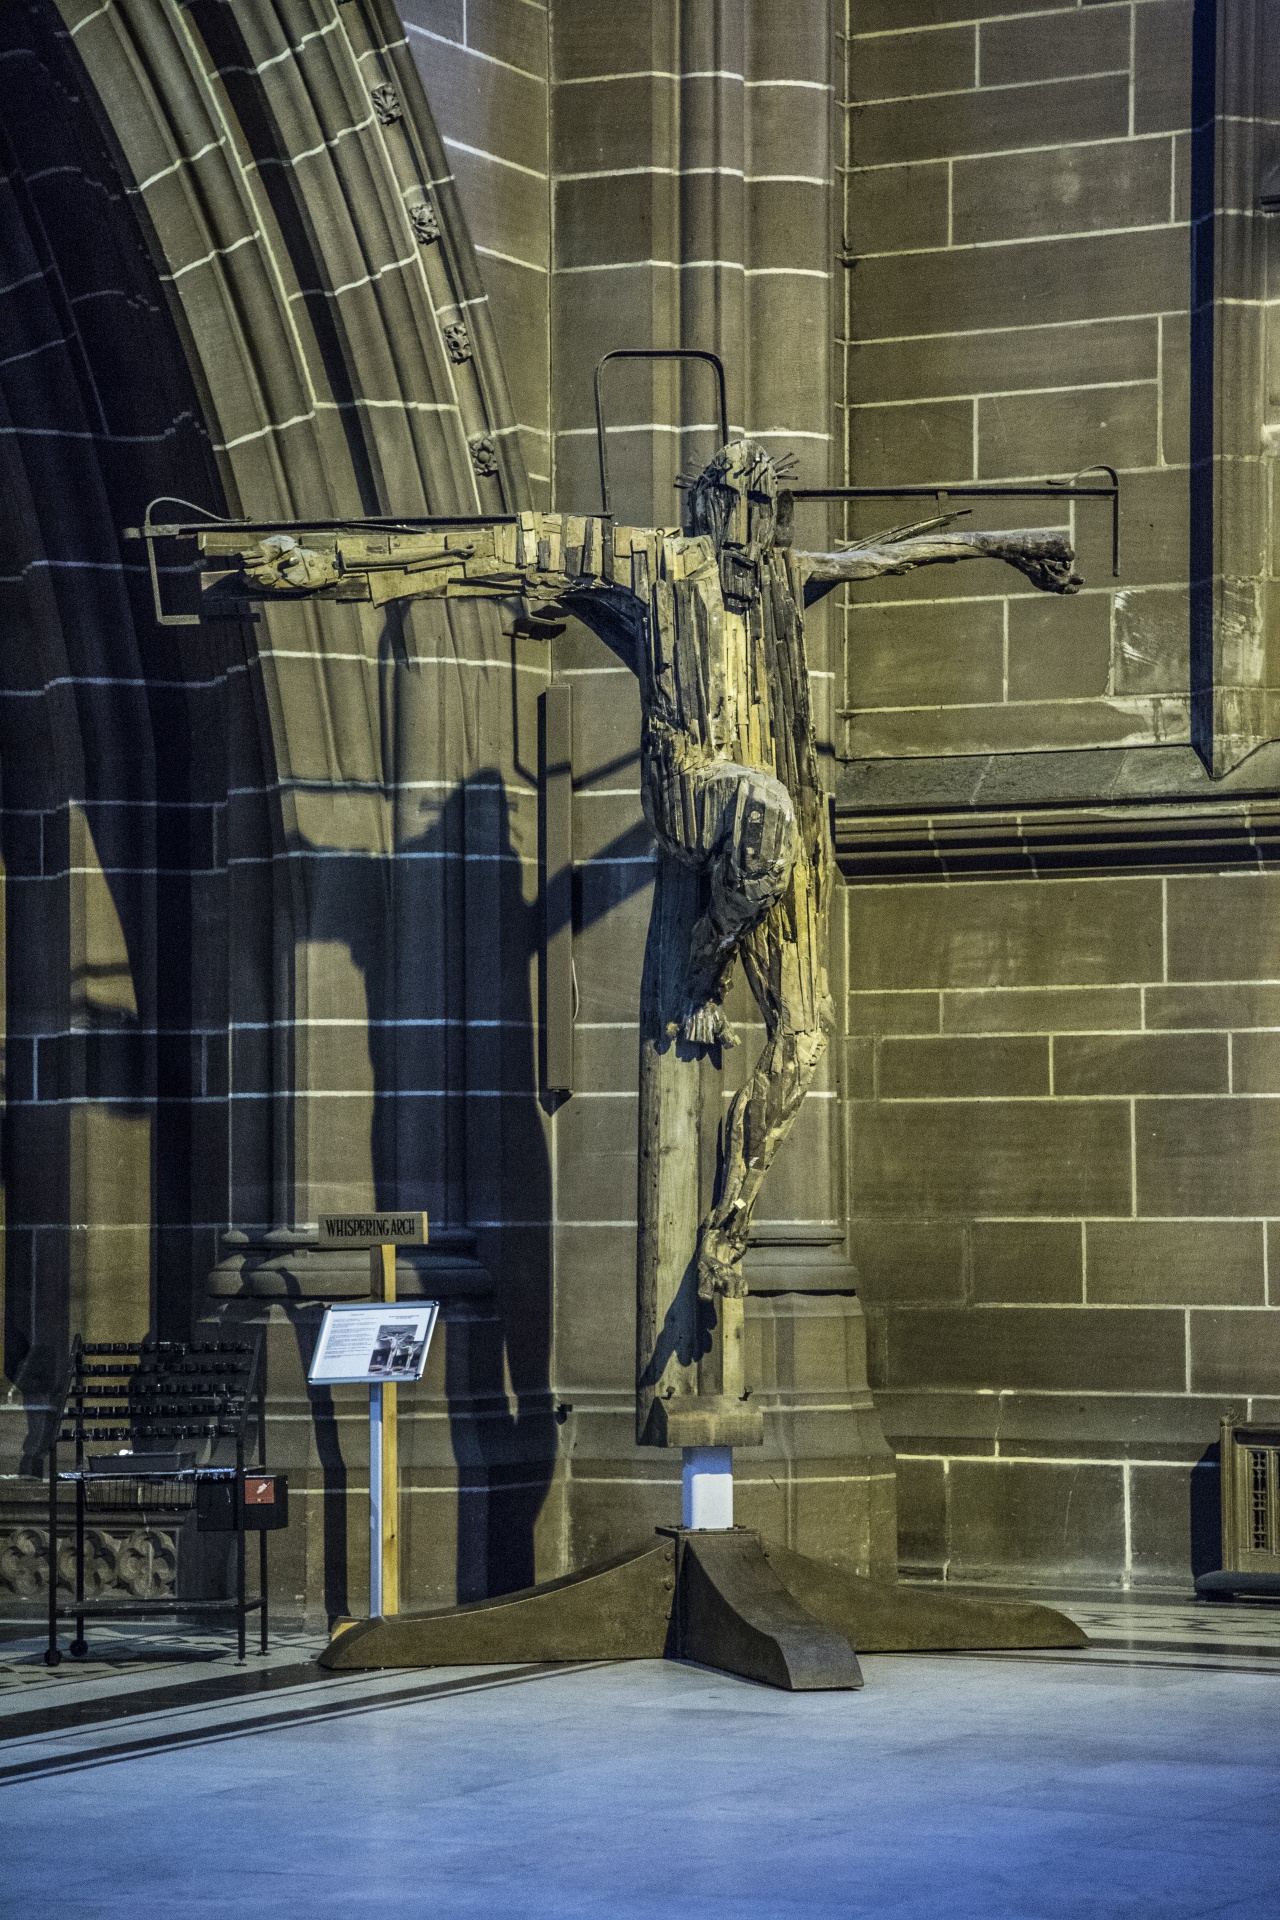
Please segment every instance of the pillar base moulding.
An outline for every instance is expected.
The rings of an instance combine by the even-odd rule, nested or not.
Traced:
[[[244,1232],[234,1228],[221,1236],[225,1255],[209,1276],[206,1293],[215,1298],[299,1299],[332,1300],[367,1298],[371,1289],[368,1248],[320,1248],[314,1225]],[[494,1281],[475,1253],[476,1235],[468,1228],[432,1227],[428,1246],[397,1248],[396,1273],[397,1297],[442,1299],[493,1294]]]

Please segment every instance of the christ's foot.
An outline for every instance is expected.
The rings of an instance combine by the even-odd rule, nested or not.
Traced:
[[[724,1235],[714,1227],[704,1229],[698,1253],[698,1290],[700,1298],[711,1300],[720,1297],[743,1297],[747,1291],[742,1271],[741,1257],[733,1252]]]

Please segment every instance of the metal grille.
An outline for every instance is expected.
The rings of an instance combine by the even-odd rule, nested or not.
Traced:
[[[1254,1551],[1272,1552],[1271,1509],[1268,1468],[1272,1450],[1256,1447],[1247,1449],[1250,1503],[1250,1545]]]
[[[1280,1429],[1238,1426],[1227,1416],[1221,1423],[1221,1468],[1223,1568],[1232,1572],[1280,1572]]]

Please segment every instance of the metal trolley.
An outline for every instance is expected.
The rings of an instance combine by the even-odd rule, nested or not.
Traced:
[[[258,1612],[262,1654],[268,1646],[267,1532],[287,1523],[287,1488],[283,1476],[265,1472],[265,1379],[261,1339],[118,1342],[84,1342],[78,1337],[73,1344],[60,1417],[53,1428],[49,1454],[48,1666],[60,1663],[59,1621],[74,1620],[73,1658],[86,1655],[86,1621],[194,1612],[236,1614],[239,1660],[245,1660],[247,1616]],[[197,1528],[236,1535],[234,1599],[151,1598],[98,1604],[85,1600],[86,1516],[188,1515],[194,1510]],[[59,1605],[59,1488],[75,1488],[75,1599]],[[247,1531],[259,1535],[258,1594],[246,1595]],[[74,1448],[74,1467],[59,1470],[59,1446]],[[246,1443],[252,1434],[257,1469],[246,1468]],[[118,1451],[92,1454],[90,1446],[118,1442]]]

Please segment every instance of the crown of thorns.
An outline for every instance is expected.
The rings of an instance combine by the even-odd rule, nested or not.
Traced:
[[[798,457],[791,451],[775,457],[757,446],[751,464],[744,476],[749,489],[754,482],[764,479],[771,469],[776,480],[784,480],[794,476]],[[734,448],[751,444],[741,440],[720,451],[701,469],[684,471],[675,480],[676,488],[690,490],[717,478],[725,472],[729,456]]]

